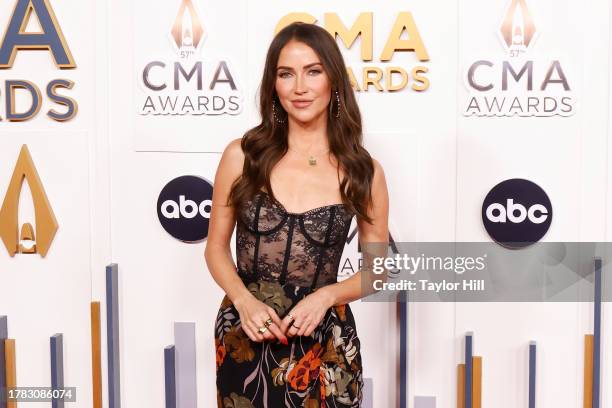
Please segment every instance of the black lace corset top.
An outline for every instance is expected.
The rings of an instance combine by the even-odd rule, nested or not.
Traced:
[[[292,213],[287,211],[281,203],[272,199],[265,191],[260,191],[251,199],[241,205],[237,212],[237,225],[236,248],[238,272],[242,279],[248,282],[260,280],[275,282],[313,289],[336,282],[338,269],[340,260],[353,215],[344,204],[334,204],[315,208],[302,213]]]

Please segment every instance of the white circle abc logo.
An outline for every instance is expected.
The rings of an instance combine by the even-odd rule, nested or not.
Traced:
[[[516,204],[513,199],[507,199],[506,206],[499,203],[493,203],[488,206],[486,210],[486,216],[491,222],[498,223],[512,222],[513,223],[520,223],[527,219],[533,223],[538,224],[545,222],[548,217],[548,211],[546,207],[540,204],[535,204],[527,209],[521,204]],[[496,210],[499,215],[494,215]],[[518,215],[514,214],[518,211]]]
[[[186,199],[184,195],[180,195],[178,204],[175,200],[167,200],[162,203],[161,208],[161,212],[163,216],[169,219],[177,219],[181,217],[190,218],[195,218],[198,214],[205,218],[210,218],[210,210],[212,207],[212,200],[208,199],[203,201],[198,205],[192,200]]]
[[[549,228],[552,220],[552,205],[548,196],[541,187],[529,180],[515,178],[501,182],[491,189],[485,198],[482,207],[482,219],[486,230],[493,240],[501,245],[511,249],[516,249],[526,247],[538,241],[545,235]]]
[[[194,243],[201,241],[207,237],[210,215],[212,207],[212,196],[213,188],[211,183],[205,179],[197,176],[188,175],[178,177],[167,183],[160,193],[157,202],[157,208],[158,218],[163,228],[173,237],[183,242]]]

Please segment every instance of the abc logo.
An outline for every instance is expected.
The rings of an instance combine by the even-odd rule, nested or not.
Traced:
[[[180,218],[181,216],[187,218],[193,218],[198,214],[205,218],[209,218],[209,212],[207,212],[206,208],[211,206],[211,200],[202,201],[199,206],[194,201],[186,199],[184,195],[179,195],[179,203],[172,200],[166,200],[161,205],[161,209],[162,215],[166,218]]]
[[[537,242],[545,235],[549,228],[552,220],[552,206],[550,200],[544,190],[536,184],[528,180],[522,179],[510,179],[502,182],[493,187],[484,200],[482,208],[482,218],[486,230],[493,240],[506,247],[513,249],[522,248]]]
[[[212,199],[213,185],[203,178],[189,175],[176,178],[166,184],[159,195],[157,203],[157,214],[162,227],[171,235],[178,240],[189,243],[194,243],[207,238]]]

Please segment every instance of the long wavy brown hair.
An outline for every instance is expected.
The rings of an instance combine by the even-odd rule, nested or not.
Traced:
[[[288,151],[288,125],[287,114],[282,108],[275,90],[277,67],[280,52],[289,41],[294,40],[304,43],[313,49],[318,56],[330,81],[333,97],[330,97],[330,109],[333,114],[328,115],[327,128],[329,151],[338,161],[338,180],[342,168],[344,176],[340,183],[340,190],[342,201],[350,211],[370,223],[371,219],[367,214],[367,208],[372,204],[371,187],[374,170],[372,158],[363,146],[361,115],[349,79],[343,58],[334,38],[322,28],[313,24],[293,23],[283,29],[274,37],[268,50],[259,94],[261,123],[246,132],[240,144],[245,156],[242,175],[232,184],[227,203],[237,208],[239,204],[251,199],[263,186],[275,201],[270,182],[270,174],[273,167]],[[276,114],[283,123],[279,123],[274,117],[272,107],[274,100],[276,107]],[[339,96],[339,105],[336,100],[335,93],[337,89]],[[339,109],[339,117],[335,116]]]

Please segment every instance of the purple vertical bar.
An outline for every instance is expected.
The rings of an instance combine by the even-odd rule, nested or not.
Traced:
[[[601,355],[601,311],[602,289],[601,287],[602,259],[598,257],[594,260],[595,285],[594,286],[594,337],[593,360],[593,373],[592,408],[600,408],[600,383],[601,377],[600,373]]]
[[[5,395],[4,396],[6,385],[6,372],[5,349],[5,341],[8,337],[7,316],[0,316],[0,408],[7,408],[7,405]]]
[[[176,402],[178,408],[197,408],[197,392],[196,369],[195,322],[174,322],[175,351],[176,393]]]
[[[164,350],[164,358],[165,380],[165,408],[176,408],[176,381],[175,372],[176,368],[175,363],[176,362],[175,355],[175,345],[170,345],[172,346],[167,346]]]
[[[107,348],[108,376],[108,390],[109,408],[121,408],[120,391],[120,365],[119,336],[118,273],[118,265],[114,263],[106,267],[106,292]]]
[[[58,333],[50,337],[51,368],[51,386],[53,390],[64,388],[63,352],[63,339],[62,334]],[[64,402],[63,398],[58,398],[60,399],[52,398],[52,408],[64,408]]]
[[[364,378],[363,381],[364,381],[363,400],[361,407],[362,408],[374,408],[373,400],[374,402],[373,393],[373,380],[370,378]]]
[[[529,345],[529,391],[529,408],[535,408],[536,404],[535,402],[536,394],[536,350],[536,341],[531,341]]]
[[[436,408],[436,397],[434,396],[415,396],[414,399],[414,408]]]
[[[467,332],[465,339],[465,408],[472,408],[472,368],[473,346],[473,332]]]
[[[399,408],[407,408],[407,352],[408,348],[407,329],[407,309],[408,305],[407,300],[407,293],[403,291],[398,294],[398,301],[397,306],[399,317],[399,379],[400,383],[399,392]]]

